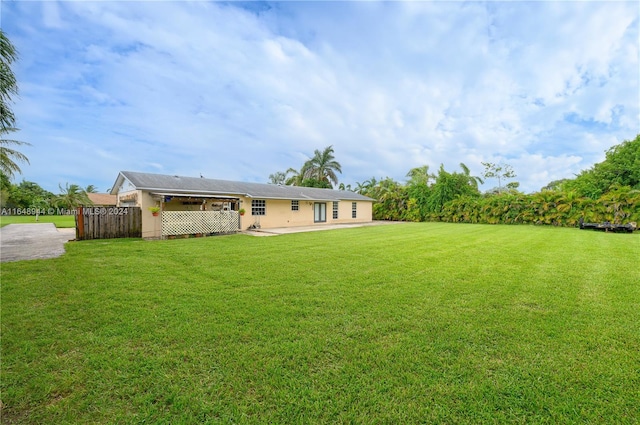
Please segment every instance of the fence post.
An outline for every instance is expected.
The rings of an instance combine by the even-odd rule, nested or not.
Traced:
[[[76,220],[76,239],[79,240],[84,240],[85,233],[84,224],[84,217],[83,208],[84,207],[80,206],[76,208],[75,222]]]

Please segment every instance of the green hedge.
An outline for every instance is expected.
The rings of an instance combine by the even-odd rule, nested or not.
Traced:
[[[621,224],[632,222],[640,222],[640,191],[626,187],[617,187],[595,200],[584,197],[578,197],[574,192],[544,191],[529,195],[518,193],[508,193],[483,197],[462,196],[445,204],[441,211],[420,216],[416,202],[411,200],[407,204],[407,209],[401,218],[410,221],[433,221],[494,224],[534,224],[576,227],[581,217],[586,222],[609,222]]]

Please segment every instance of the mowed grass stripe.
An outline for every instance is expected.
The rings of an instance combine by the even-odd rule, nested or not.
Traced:
[[[58,228],[75,228],[75,216],[71,215],[48,215],[24,215],[16,216],[0,215],[0,228],[10,224],[23,224],[46,223],[53,223]]]
[[[460,225],[437,223],[419,223],[256,238],[243,235],[168,241],[117,240],[70,243],[64,256],[50,260],[2,264],[2,385],[3,421],[22,423],[216,423],[391,423],[424,422],[468,423],[489,422],[562,423],[602,422],[631,423],[637,421],[640,381],[640,273],[635,266],[640,255],[640,235],[619,235],[547,227]]]

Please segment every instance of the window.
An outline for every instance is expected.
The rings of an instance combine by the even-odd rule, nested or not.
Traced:
[[[357,202],[352,202],[352,218],[357,218]]]
[[[299,211],[299,201],[297,200],[292,200],[291,203],[291,210],[294,211]]]
[[[333,203],[333,219],[338,219],[338,203],[339,202],[335,201]]]
[[[262,215],[266,215],[266,201],[264,200],[252,200],[251,203],[252,211],[252,215],[258,215],[258,216]]]

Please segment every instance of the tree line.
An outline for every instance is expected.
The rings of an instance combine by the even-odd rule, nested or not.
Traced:
[[[18,184],[11,183],[3,173],[1,178],[0,187],[0,208],[9,210],[16,209],[24,210],[29,209],[48,210],[52,208],[55,210],[72,210],[80,206],[90,206],[94,204],[89,198],[88,193],[97,193],[97,189],[92,185],[83,188],[76,184],[67,184],[63,187],[59,185],[60,193],[55,194],[44,189],[36,183],[24,180]]]
[[[355,187],[341,183],[338,188],[342,190],[351,190],[377,200],[373,205],[373,218],[377,220],[458,222],[496,224],[543,224],[561,226],[576,226],[581,219],[587,222],[610,222],[615,223],[640,222],[640,134],[633,140],[625,141],[607,150],[605,160],[579,173],[575,178],[552,181],[535,193],[527,194],[520,192],[518,181],[508,182],[517,176],[510,164],[483,162],[484,170],[481,176],[473,176],[465,164],[460,162],[458,170],[447,171],[442,164],[434,174],[427,165],[409,169],[406,182],[402,183],[388,177],[379,179],[374,177],[363,182],[356,183]],[[338,183],[336,172],[341,173],[341,165],[335,160],[333,147],[329,146],[322,150],[318,150],[298,169],[290,168],[285,172],[277,172],[269,176],[269,183],[275,184],[330,188]],[[483,193],[479,192],[479,184],[484,184],[484,179],[495,179],[499,185]]]
[[[576,226],[580,219],[589,222],[601,222],[608,221],[614,223],[640,222],[640,134],[634,140],[626,141],[609,149],[604,161],[580,173],[574,179],[565,179],[551,182],[536,193],[526,194],[518,191],[518,182],[511,182],[502,187],[502,182],[515,177],[515,171],[507,164],[482,163],[485,167],[482,177],[498,179],[498,187],[484,193],[478,191],[478,183],[483,181],[480,177],[471,176],[468,167],[460,163],[460,170],[449,172],[442,165],[433,175],[426,166],[411,169],[407,174],[408,181],[404,184],[387,177],[379,180],[375,178],[357,184],[355,191],[378,200],[373,206],[373,215],[376,220],[430,221],[499,224],[543,224],[561,226]]]

